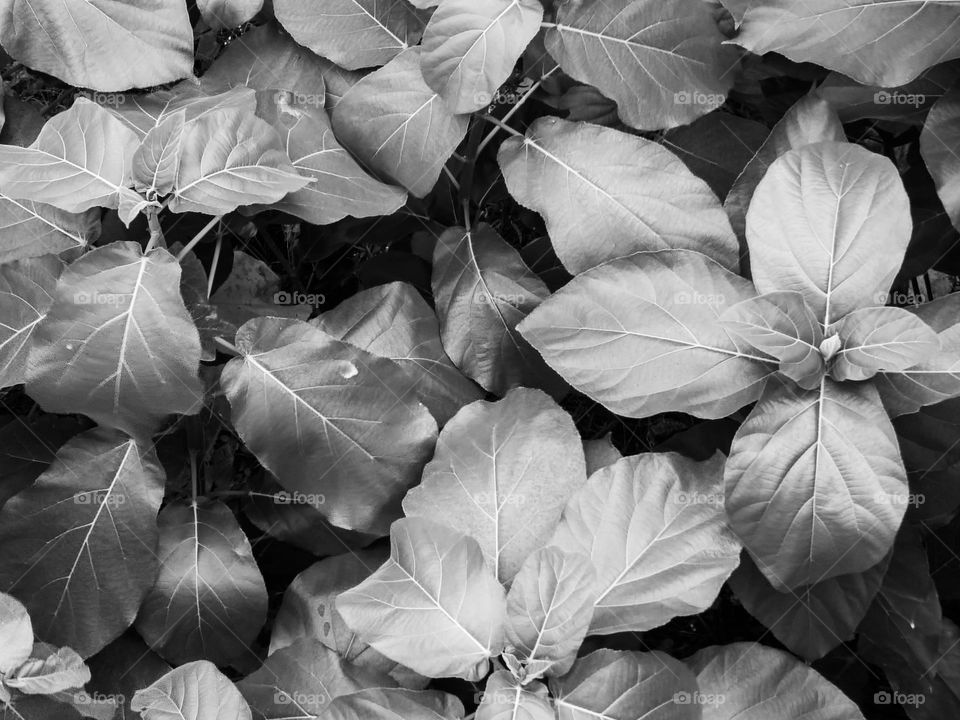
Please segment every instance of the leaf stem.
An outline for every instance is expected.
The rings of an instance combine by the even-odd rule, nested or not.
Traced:
[[[210,295],[211,297],[216,271],[218,266],[222,245],[223,234],[218,229],[217,238],[213,256],[211,261],[210,270],[208,278],[207,291],[206,296],[209,301]]]
[[[523,134],[511,127],[507,125],[502,121],[492,116],[483,113],[480,117],[512,135],[516,137],[524,138]]]
[[[242,356],[243,354],[236,346],[220,336],[216,336],[213,341],[229,354],[236,356]]]
[[[524,94],[504,116],[501,121],[505,124],[517,113],[522,106],[552,73],[560,67],[557,65],[552,68],[541,76],[542,77],[531,85]],[[477,152],[478,156],[492,140],[498,132],[499,128],[493,128],[481,142],[478,148]]]
[[[148,242],[144,251],[145,255],[155,248],[158,244],[164,240],[162,229],[158,217],[158,210],[153,207],[146,208],[146,213],[150,235]]]
[[[181,262],[186,256],[209,232],[215,225],[221,221],[224,215],[217,215],[210,220],[182,249],[177,256],[177,261]]]

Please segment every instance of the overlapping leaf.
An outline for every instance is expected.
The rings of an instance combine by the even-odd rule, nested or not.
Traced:
[[[33,657],[21,665],[3,681],[6,685],[26,694],[35,694],[48,695],[71,689],[82,688],[90,679],[91,673],[81,657],[72,648],[64,647],[51,651],[43,657]]]
[[[34,644],[34,638],[31,620],[25,607],[14,597],[4,593],[0,593],[0,674],[6,675],[18,667],[29,658]]]
[[[69,213],[47,204],[24,200],[14,200],[0,192],[0,264],[87,246],[96,240],[100,231],[100,212],[96,208],[83,213]]]
[[[855,310],[841,319],[835,326],[837,335],[843,342],[833,361],[831,375],[838,380],[866,380],[882,370],[895,372],[907,369],[938,353],[941,349],[938,334],[916,315],[902,308],[884,307]]]
[[[475,716],[476,720],[555,720],[556,714],[545,687],[542,683],[534,681],[522,686],[507,670],[497,670],[487,680]]]
[[[141,714],[143,720],[253,720],[250,708],[233,683],[210,662],[201,660],[182,665],[171,671],[146,688],[137,691],[132,700],[132,709]]]
[[[960,143],[960,87],[950,91],[936,103],[927,116],[920,139],[920,149],[925,163],[936,184],[939,197],[956,228],[960,231],[960,160],[957,156],[956,149]]]
[[[53,303],[57,280],[63,268],[62,263],[55,256],[49,255],[0,264],[0,388],[24,382],[26,363],[33,333]]]
[[[250,21],[261,10],[264,0],[198,0],[197,6],[205,22],[214,29],[231,29]]]
[[[446,693],[435,691],[415,691],[391,688],[367,688],[335,699],[328,708],[324,717],[330,720],[394,720],[399,717],[408,720],[461,720],[464,716],[463,704],[455,697]]]

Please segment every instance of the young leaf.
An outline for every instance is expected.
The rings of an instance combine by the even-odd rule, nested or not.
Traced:
[[[147,87],[165,84],[189,76],[194,68],[193,33],[186,7],[181,3],[157,3],[150,0],[134,0],[118,3],[101,0],[32,0],[25,2],[5,0],[2,10],[4,20],[0,27],[0,44],[16,59],[36,70],[53,75],[71,85],[102,91],[122,91],[134,87]]]
[[[201,660],[185,664],[171,671],[146,688],[140,690],[134,695],[131,705],[134,712],[139,712],[144,720],[252,720],[252,714],[248,705],[232,682],[218,670],[214,664]]]
[[[518,324],[550,294],[546,286],[524,263],[517,251],[507,244],[490,225],[481,224],[469,231],[457,227],[446,229],[434,247],[432,285],[439,318],[444,349],[457,366],[486,390],[502,396],[513,387],[525,385],[555,389],[561,384],[517,331]]]
[[[203,19],[214,30],[235,28],[253,19],[256,14],[262,9],[264,0],[198,0],[197,5]]]
[[[27,393],[49,412],[83,413],[103,425],[117,428],[139,438],[149,437],[171,413],[196,414],[204,396],[198,376],[200,345],[198,333],[179,293],[180,268],[173,255],[160,247],[144,255],[138,243],[123,241],[100,247],[82,257],[63,272],[57,285],[54,302],[34,332],[27,368]]]
[[[0,593],[0,675],[7,675],[13,671],[29,658],[34,644],[34,638],[31,620],[26,608],[14,597],[4,593]]]
[[[53,303],[57,280],[63,268],[62,264],[53,254],[41,257],[29,258],[0,265],[0,331],[0,388],[24,382],[27,361],[32,335]]]
[[[342,528],[379,532],[396,516],[401,496],[417,481],[436,441],[437,425],[425,407],[398,396],[392,388],[405,385],[408,377],[398,365],[337,340],[304,322],[262,317],[246,323],[238,333],[236,343],[242,355],[228,362],[220,381],[231,406],[232,420],[245,444],[282,485],[291,490],[324,497],[321,509],[331,522]]]
[[[920,150],[928,171],[935,181],[938,195],[954,226],[960,231],[960,162],[955,151],[960,143],[960,86],[945,94],[929,111],[920,138]]]
[[[498,158],[508,190],[520,203],[544,215],[551,241],[568,272],[579,273],[604,262],[639,251],[683,248],[701,251],[728,269],[736,271],[740,259],[737,242],[719,202],[707,184],[692,174],[678,157],[659,144],[609,128],[546,117],[533,122],[524,138],[511,138],[502,143]]]
[[[0,587],[15,594],[30,611],[37,637],[77,650],[83,658],[91,656],[123,632],[131,624],[155,576],[157,563],[154,551],[157,539],[156,516],[162,499],[165,475],[154,454],[132,440],[104,429],[95,429],[72,438],[59,450],[53,463],[32,485],[7,501],[0,512],[0,544],[5,549],[0,559]]]
[[[321,5],[308,0],[274,0],[274,9],[277,19],[299,44],[349,70],[383,65],[405,50],[417,44],[423,31],[424,17],[404,0],[326,0]]]
[[[276,131],[264,120],[238,109],[225,109],[212,112],[198,119],[185,130],[179,144],[181,157],[169,207],[172,212],[200,212],[214,215],[228,213],[242,205],[277,202],[288,193],[301,189],[311,182],[310,178],[301,176],[291,162]]]
[[[396,688],[367,688],[335,699],[327,709],[324,718],[328,720],[395,720],[399,718],[406,720],[462,720],[464,713],[463,705],[455,696],[437,691],[414,691]]]
[[[337,608],[347,623],[363,640],[388,657],[428,677],[458,677],[476,682],[487,674],[489,659],[502,651],[505,613],[504,590],[485,561],[481,548],[475,540],[448,527],[422,518],[403,518],[391,526],[391,559],[361,584],[337,597]]]
[[[528,557],[513,580],[507,596],[507,615],[506,636],[508,651],[525,664],[525,681],[544,675],[560,676],[569,671],[590,625],[597,596],[597,575],[589,556],[552,546],[539,549]]]
[[[186,109],[180,109],[166,116],[154,127],[149,130],[134,154],[132,161],[132,178],[135,189],[150,199],[167,195],[173,190],[178,176],[182,153],[182,143],[187,115]]]
[[[470,113],[488,106],[499,88],[510,76],[517,61],[538,31],[543,17],[543,6],[536,0],[445,0],[432,15],[423,35],[421,66],[425,82],[437,92],[454,113]]]
[[[68,647],[63,647],[41,658],[32,658],[21,665],[3,681],[6,685],[26,694],[38,694],[49,695],[73,688],[82,688],[91,678],[90,670],[76,652]]]
[[[100,231],[100,212],[98,208],[77,214],[65,212],[51,205],[25,200],[15,200],[0,192],[0,263],[7,263],[22,259],[40,256],[50,253],[59,253],[69,249],[86,247],[98,238]]]
[[[851,143],[824,142],[789,151],[773,162],[754,193],[745,222],[753,279],[760,294],[784,290],[800,292],[825,327],[854,310],[881,304],[900,266],[911,235],[912,224],[908,197],[896,168],[890,160]]]
[[[720,321],[723,326],[757,350],[770,355],[779,360],[779,371],[805,389],[812,389],[818,386],[825,372],[825,364],[819,348],[823,340],[823,331],[816,317],[799,292],[773,292],[742,301],[728,308],[721,317]]]
[[[791,0],[758,0],[751,3],[743,16],[735,42],[756,54],[778,52],[797,62],[814,62],[842,73],[866,85],[893,87],[908,83],[928,67],[960,56],[955,33],[960,26],[960,9],[953,0],[938,0],[922,3],[904,3],[896,0],[806,0],[799,6]]]
[[[697,676],[700,698],[713,700],[708,706],[710,720],[769,720],[774,717],[789,720],[812,718],[819,720],[865,720],[856,704],[816,671],[784,652],[756,643],[741,642],[722,646],[712,646],[699,651],[686,661]]]
[[[697,682],[690,670],[677,660],[659,651],[644,653],[601,649],[578,659],[569,673],[561,678],[550,680],[550,687],[556,703],[558,720],[578,720],[589,717],[598,720],[632,720],[636,718],[648,718],[652,720],[695,720],[701,717],[701,705],[690,701],[697,693]]]
[[[737,433],[725,468],[726,506],[731,525],[775,589],[785,591],[825,581],[830,578],[864,571],[877,563],[889,552],[906,508],[907,484],[896,436],[876,389],[869,383],[837,383],[826,377],[816,390],[805,391],[772,382]]]
[[[724,38],[715,21],[712,8],[697,0],[611,0],[607,2],[570,2],[560,5],[556,23],[546,32],[546,48],[565,72],[578,80],[595,86],[605,95],[616,101],[621,119],[634,128],[648,130],[684,125],[725,103],[725,93],[732,86],[736,54],[721,45]]]
[[[158,517],[159,539],[157,554],[160,566],[155,584],[145,598],[136,622],[137,630],[150,646],[169,662],[177,664],[199,659],[207,659],[219,665],[227,665],[245,655],[266,619],[267,597],[264,582],[253,556],[250,544],[229,508],[220,501],[193,503],[175,501],[165,506]]]
[[[517,387],[498,402],[478,401],[462,409],[441,431],[434,456],[424,470],[421,484],[410,490],[403,501],[404,515],[438,519],[477,540],[489,565],[505,585],[511,581],[528,555],[547,543],[570,496],[586,482],[585,465],[580,437],[569,415],[548,396],[537,390]]]
[[[15,199],[44,202],[71,213],[78,213],[97,206],[118,208],[121,201],[135,202],[140,199],[128,186],[132,184],[130,173],[132,158],[138,144],[136,135],[109,112],[83,97],[78,97],[71,108],[54,116],[44,126],[36,140],[27,148],[8,145],[0,145],[0,184],[5,195]]]
[[[722,505],[722,456],[718,453],[707,463],[697,463],[674,453],[629,456],[594,474],[569,502],[551,543],[568,552],[581,553],[591,558],[597,570],[595,610],[589,630],[593,634],[648,630],[663,625],[675,616],[700,613],[713,603],[722,585],[739,562],[740,543],[728,527]]]
[[[498,670],[488,678],[482,694],[482,698],[475,715],[475,720],[555,720],[556,714],[550,700],[546,686],[535,681],[522,686],[508,671]]]
[[[751,284],[703,255],[686,249],[638,253],[601,265],[578,276],[531,313],[517,329],[561,376],[582,392],[620,416],[645,417],[668,411],[685,411],[706,418],[721,418],[758,398],[765,380],[776,370],[769,357],[748,349],[741,349],[718,320],[727,307],[757,294]]]
[[[383,67],[365,77],[350,88],[333,111],[333,127],[337,137],[364,165],[385,178],[405,187],[415,197],[425,197],[437,182],[443,166],[466,134],[470,116],[452,114],[443,101],[424,81],[420,67],[420,48],[412,47],[405,50]]]
[[[843,344],[832,362],[831,375],[838,380],[864,381],[882,370],[894,372],[907,369],[938,353],[940,349],[940,341],[937,333],[914,314],[902,308],[888,307],[876,307],[856,310],[842,318],[834,327]]]

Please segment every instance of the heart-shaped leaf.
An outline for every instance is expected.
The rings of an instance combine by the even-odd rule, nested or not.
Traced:
[[[210,662],[201,660],[182,665],[168,673],[146,688],[136,691],[131,704],[133,711],[139,712],[144,720],[253,720],[250,708],[233,683]]]

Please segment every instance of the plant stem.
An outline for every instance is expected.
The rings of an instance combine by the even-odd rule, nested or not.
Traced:
[[[176,260],[181,263],[185,257],[209,232],[223,217],[223,215],[219,215],[212,218],[182,249],[178,254]]]
[[[491,123],[497,126],[501,129],[516,137],[524,138],[523,134],[494,117],[486,114],[483,114],[478,116]]]
[[[146,208],[146,213],[150,235],[144,254],[148,253],[155,248],[158,244],[164,240],[162,229],[159,222],[158,214],[158,210],[153,207]]]
[[[531,86],[510,110],[504,116],[501,121],[505,124],[516,114],[521,107],[533,94],[551,74],[557,70],[560,66],[555,66],[545,73],[535,82]],[[477,153],[479,155],[495,136],[499,129],[494,127],[480,143]]]
[[[211,263],[208,281],[206,298],[209,299],[212,293],[212,289],[216,272],[218,266],[222,245],[222,240],[223,234],[218,229],[217,238]]]
[[[220,336],[214,337],[214,342],[229,354],[236,356],[242,356],[243,354],[236,346]]]

